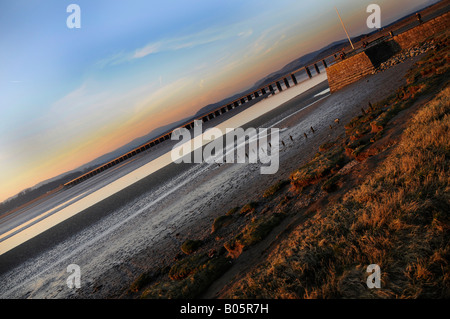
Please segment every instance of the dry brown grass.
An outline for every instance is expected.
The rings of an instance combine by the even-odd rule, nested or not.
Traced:
[[[318,211],[295,228],[289,231],[263,264],[254,268],[222,296],[234,298],[384,298],[450,297],[450,251],[448,231],[450,227],[449,181],[448,166],[450,148],[448,139],[450,127],[449,118],[450,90],[448,86],[434,100],[419,110],[403,133],[401,141],[364,182],[344,195],[339,202],[331,202],[326,209]],[[448,78],[448,58],[448,36],[442,36],[436,40],[441,46],[425,57],[408,75],[407,85],[391,96],[371,106],[346,125],[346,137],[321,146],[315,158],[291,174],[290,181],[294,187],[287,189],[288,182],[282,181],[268,188],[258,202],[252,202],[242,207],[236,207],[214,221],[211,233],[200,248],[186,251],[193,254],[153,274],[142,274],[129,289],[145,298],[194,298],[200,295],[231,266],[231,260],[240,256],[244,250],[251,249],[269,234],[283,219],[295,216],[302,198],[306,196],[314,197],[314,191],[320,188],[326,192],[332,192],[344,182],[338,171],[353,158],[361,161],[368,157],[364,154],[382,136],[389,121],[400,112],[413,104],[422,95],[438,92]],[[368,289],[366,285],[366,266],[377,263],[382,269],[382,289]]]
[[[401,141],[390,154],[362,184],[346,194],[340,203],[334,203],[298,227],[276,248],[262,265],[255,268],[225,294],[226,298],[443,298],[450,298],[450,219],[449,170],[450,146],[450,89],[448,85],[444,90],[417,112],[402,135]],[[382,289],[368,289],[366,285],[366,267],[370,264],[378,264],[381,268]]]

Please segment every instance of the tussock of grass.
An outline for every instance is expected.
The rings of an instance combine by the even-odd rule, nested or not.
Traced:
[[[337,183],[340,177],[339,175],[334,175],[328,179],[321,187],[321,189],[327,192],[332,192],[336,190],[338,188]]]
[[[348,162],[348,158],[344,155],[344,148],[339,145],[335,145],[326,152],[320,153],[311,161],[307,164],[301,167],[290,176],[291,183],[296,187],[301,189],[302,188],[312,184],[326,176],[334,170],[338,170]]]
[[[183,279],[192,274],[198,271],[204,263],[208,260],[208,256],[205,254],[201,254],[197,255],[194,255],[186,258],[179,261],[170,269],[169,274],[170,279],[175,280],[179,280]]]
[[[182,264],[177,264],[176,271],[171,269],[174,280],[162,280],[159,282],[154,284],[146,289],[141,296],[141,298],[154,299],[179,299],[196,298],[219,277],[231,266],[231,261],[222,255],[211,258],[209,258],[205,255],[199,255],[197,256],[191,256],[189,261],[186,261]]]
[[[257,206],[257,202],[251,202],[243,206],[241,210],[240,209],[240,214],[243,215],[245,215],[254,212]]]
[[[233,222],[235,218],[231,215],[223,215],[216,218],[213,223],[211,233],[216,233],[218,230],[228,226]]]
[[[141,290],[147,286],[152,282],[159,276],[163,274],[169,270],[164,268],[162,269],[158,269],[158,271],[154,272],[145,272],[140,275],[131,285],[129,289],[129,292],[137,292]]]
[[[231,209],[226,213],[227,214],[217,217],[214,221],[212,227],[211,233],[213,234],[220,230],[221,229],[230,225],[236,220],[235,216],[233,215],[240,210],[240,207],[235,207]],[[252,205],[254,204],[249,204]]]
[[[323,152],[328,150],[335,145],[335,142],[327,142],[319,146],[319,152]]]
[[[194,240],[188,239],[182,244],[181,249],[185,254],[189,255],[196,251],[203,243],[203,241],[201,240]]]
[[[283,213],[274,213],[267,217],[266,216],[258,218],[254,220],[248,225],[244,229],[238,239],[244,246],[249,246],[254,244],[265,238],[268,233],[284,219],[286,215]]]
[[[282,180],[284,181],[279,181],[279,182],[273,185],[264,192],[263,197],[266,198],[272,197],[274,195],[278,192],[285,186],[289,184],[291,182],[288,180]]]
[[[236,236],[224,244],[224,246],[233,258],[237,258],[244,249],[260,241],[268,235],[272,229],[278,225],[287,215],[283,213],[274,213],[267,216],[263,216],[258,218],[254,218],[249,224],[245,226],[243,230]]]
[[[231,209],[225,214],[228,216],[234,215],[238,210],[239,212],[239,208],[241,207],[235,207]]]

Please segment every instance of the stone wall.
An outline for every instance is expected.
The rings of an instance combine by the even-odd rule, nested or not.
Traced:
[[[450,29],[450,13],[448,12],[444,14],[418,26],[397,36],[394,36],[394,41],[398,43],[402,49],[408,49],[415,46],[420,43],[425,41],[428,38],[434,34]]]
[[[375,68],[372,63],[368,56],[363,52],[355,55],[331,66],[326,69],[330,90],[331,94],[332,93],[374,72]]]
[[[357,81],[366,76],[373,73],[378,66],[399,51],[413,47],[426,40],[432,35],[446,30],[450,30],[450,13],[448,12],[440,16],[403,33],[396,36],[392,39],[368,48],[365,52],[362,52],[335,64],[326,69],[330,90],[332,93],[352,83]]]

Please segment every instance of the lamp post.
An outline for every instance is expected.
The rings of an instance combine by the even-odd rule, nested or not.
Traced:
[[[343,28],[351,45],[354,51],[354,49],[355,49],[353,44],[345,27],[341,17],[336,7],[335,8],[337,13]]]

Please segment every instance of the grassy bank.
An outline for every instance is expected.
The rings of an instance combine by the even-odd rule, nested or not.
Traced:
[[[231,267],[245,257],[246,250],[265,249],[272,243],[277,243],[267,258],[246,261],[252,266],[241,278],[220,295],[227,298],[386,298],[450,297],[449,261],[450,251],[448,230],[450,226],[449,176],[448,172],[450,119],[449,114],[450,96],[448,63],[449,59],[447,34],[434,38],[435,47],[407,75],[407,84],[383,101],[362,106],[361,114],[345,125],[345,136],[320,146],[315,157],[292,173],[289,180],[283,180],[261,191],[261,198],[254,202],[245,203],[219,216],[201,238],[192,238],[180,245],[180,253],[170,266],[140,275],[127,292],[133,296],[143,298],[195,298],[200,296]],[[381,266],[382,289],[368,289],[366,285],[366,269],[371,263]],[[373,170],[364,172],[364,177],[356,184],[348,184],[356,162],[362,164],[370,159],[375,164]],[[396,129],[392,122],[412,107],[416,110],[396,139],[390,137]],[[297,220],[300,215],[306,217],[294,227],[286,229],[290,222]],[[325,198],[328,205],[309,205]],[[273,229],[285,234],[278,239]],[[264,248],[259,247],[266,239],[269,241]]]
[[[338,199],[317,210],[314,216],[297,227],[280,243],[267,260],[247,274],[222,296],[229,298],[450,298],[450,219],[449,170],[450,148],[450,88],[447,84],[449,55],[447,50],[448,40],[442,40],[437,49],[427,54],[408,75],[407,86],[400,88],[397,94],[368,108],[346,125],[346,138],[320,152],[312,162],[302,167],[291,175],[292,182],[300,191],[309,185],[322,183],[322,189],[332,178],[338,184],[340,167],[352,160],[363,162],[370,156],[389,151],[389,153],[364,180],[361,185],[352,188]],[[379,149],[377,142],[389,128],[389,123],[402,111],[430,95],[435,97],[419,109],[408,123],[398,144]],[[366,282],[368,274],[366,270],[369,264],[378,264],[381,269],[381,289],[368,289]]]
[[[449,172],[450,144],[448,137],[450,130],[450,88],[448,87],[417,113],[404,133],[400,143],[365,182],[343,196],[342,201],[331,205],[297,228],[279,246],[266,262],[233,286],[226,296],[233,298],[342,298],[387,297],[391,298],[450,297],[450,238],[449,234],[450,220]],[[381,268],[382,289],[368,289],[366,285],[366,266],[377,263]]]

